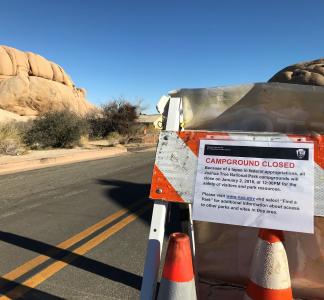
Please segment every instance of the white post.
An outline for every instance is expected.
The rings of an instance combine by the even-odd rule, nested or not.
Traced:
[[[189,204],[189,234],[191,242],[192,252],[193,260],[195,256],[195,246],[194,229],[192,217],[192,204]]]
[[[166,130],[169,131],[179,131],[180,123],[180,112],[181,102],[181,98],[171,98],[169,102],[168,117],[167,116]]]
[[[162,202],[156,201],[154,205],[153,210],[150,231],[146,257],[144,269],[143,279],[141,289],[141,300],[151,300],[154,298],[161,256],[164,236],[165,228],[165,222],[167,210],[168,205],[167,202]]]
[[[155,201],[153,209],[150,231],[145,262],[144,269],[142,284],[141,289],[141,293],[140,300],[150,300],[154,299],[156,286],[160,264],[163,243],[165,228],[165,222],[168,205],[168,202],[159,201]],[[180,108],[181,98],[171,98],[169,102],[169,107],[166,128],[166,130],[173,131],[178,131],[180,123]]]

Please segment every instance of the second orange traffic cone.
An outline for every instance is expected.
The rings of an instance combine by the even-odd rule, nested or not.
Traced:
[[[258,237],[258,241],[256,247],[252,261],[250,279],[248,283],[244,300],[292,300],[292,294],[288,262],[284,246],[283,245],[283,232],[278,230],[260,229]]]
[[[195,284],[190,245],[190,241],[188,235],[181,233],[174,233],[170,235],[169,244],[167,250],[163,272],[158,295],[158,300],[197,300],[196,293]]]

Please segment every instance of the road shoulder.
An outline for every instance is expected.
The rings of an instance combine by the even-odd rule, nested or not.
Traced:
[[[80,148],[72,149],[58,149],[37,151],[33,151],[25,155],[17,156],[0,156],[0,175],[10,174],[25,171],[44,168],[53,166],[62,165],[84,161],[87,161],[105,158],[120,155],[127,153],[127,148],[122,146],[118,146],[116,147],[110,147],[98,149],[84,149]]]

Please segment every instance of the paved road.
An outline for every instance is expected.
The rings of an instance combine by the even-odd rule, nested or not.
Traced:
[[[154,156],[154,152],[139,152],[106,159],[38,170],[16,174],[0,176],[0,268],[1,272],[0,289],[2,295],[1,299],[138,299],[141,282],[152,207],[152,205],[147,198]]]

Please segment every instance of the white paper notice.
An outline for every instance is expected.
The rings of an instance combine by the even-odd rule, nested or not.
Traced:
[[[313,233],[314,227],[314,150],[313,143],[272,142],[214,140],[201,140],[199,152],[193,208],[193,219],[197,220],[221,223],[291,231]]]

